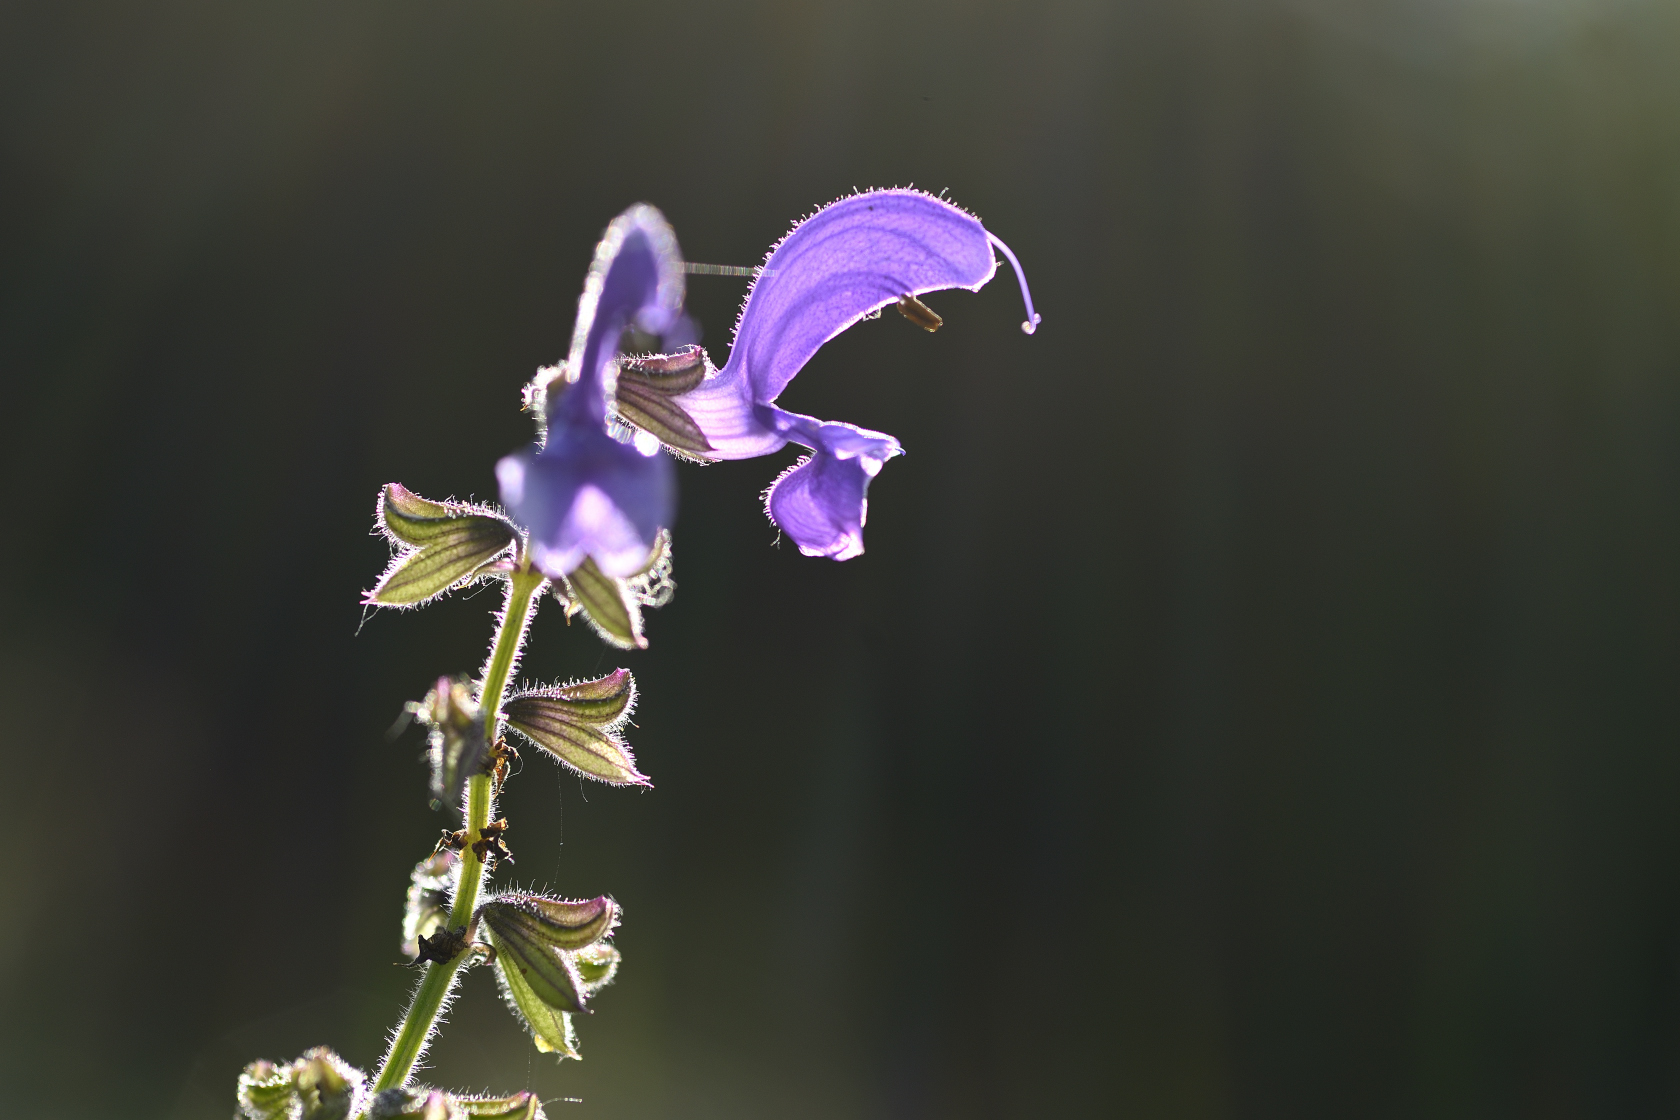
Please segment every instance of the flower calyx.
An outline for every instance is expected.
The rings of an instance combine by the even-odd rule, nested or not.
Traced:
[[[458,814],[467,780],[475,774],[486,772],[490,754],[485,729],[485,717],[465,678],[440,677],[433,688],[421,702],[407,704],[406,710],[428,730],[428,756],[431,766],[431,795],[436,804],[448,805]]]
[[[616,903],[606,895],[589,900],[569,900],[525,893],[507,893],[488,900],[477,913],[495,952],[495,966],[505,1002],[531,1033],[538,1050],[577,1058],[576,1037],[569,1016],[586,1010],[587,999],[612,980],[621,957],[606,941],[621,916]]]
[[[629,577],[621,578],[604,574],[592,558],[585,560],[553,587],[554,596],[563,604],[567,619],[580,612],[605,642],[620,648],[646,648],[648,643],[643,631],[643,607],[662,607],[674,597],[675,584],[671,577],[673,562],[669,530],[660,530],[643,566]]]
[[[498,740],[491,746],[488,762],[494,785],[494,792],[498,797],[510,773],[511,764],[519,761],[519,753],[503,738]]]
[[[516,552],[521,535],[511,521],[492,507],[458,502],[436,502],[422,498],[395,482],[382,488],[375,511],[378,528],[396,549],[390,564],[373,589],[364,594],[364,604],[403,608],[420,606],[453,589],[501,572],[496,562]]]
[[[695,388],[715,371],[706,352],[698,345],[690,345],[673,353],[628,357],[620,359],[613,403],[614,414],[626,423],[657,438],[663,445],[685,458],[710,462],[709,454],[713,449],[700,425],[674,398]]]
[[[503,711],[508,727],[578,774],[613,785],[651,785],[649,779],[637,769],[633,753],[621,733],[635,707],[636,689],[633,675],[627,669],[620,669],[595,680],[518,691],[505,700]]]
[[[515,861],[505,843],[504,834],[509,826],[506,818],[501,818],[484,826],[480,831],[480,838],[472,843],[471,848],[475,855],[493,871],[503,862],[511,864]]]

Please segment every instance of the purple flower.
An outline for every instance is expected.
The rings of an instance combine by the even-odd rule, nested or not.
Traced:
[[[799,224],[771,251],[746,300],[727,364],[693,390],[673,398],[705,436],[707,458],[738,459],[771,454],[793,441],[813,452],[781,475],[766,492],[767,513],[804,553],[844,560],[862,553],[867,486],[885,462],[903,450],[894,437],[838,422],[825,422],[778,408],[773,403],[821,345],[858,321],[908,297],[949,288],[979,289],[996,274],[994,247],[1005,255],[1016,272],[1029,316],[1022,329],[1032,334],[1039,322],[1016,256],[974,217],[941,199],[913,190],[881,190],[854,195],[827,206]],[[931,330],[939,319],[920,308]]]
[[[646,436],[626,443],[609,434],[609,415],[615,387],[620,336],[630,326],[657,335],[678,326],[684,287],[681,261],[674,233],[658,210],[637,204],[611,222],[596,249],[579,304],[570,353],[558,373],[544,371],[532,396],[546,432],[532,448],[506,457],[496,465],[503,504],[529,534],[532,560],[549,577],[567,576],[590,556],[607,576],[629,576],[645,566],[660,528],[669,525],[674,511],[675,485],[671,463]]]

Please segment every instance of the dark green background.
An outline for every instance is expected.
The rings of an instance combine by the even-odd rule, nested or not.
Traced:
[[[493,592],[359,623],[386,548],[368,534],[377,486],[398,479],[426,495],[494,496],[493,462],[531,437],[517,390],[563,351],[593,239],[631,201],[662,206],[692,260],[752,265],[797,216],[859,185],[945,187],[1021,254],[1046,324],[1027,339],[1013,282],[929,298],[947,326],[931,337],[891,314],[825,347],[783,403],[896,434],[910,450],[875,482],[866,557],[838,565],[776,547],[757,495],[788,459],[682,468],[675,602],[651,619],[652,650],[620,656],[545,609],[525,669],[544,681],[630,665],[645,689],[633,740],[655,791],[589,789],[534,761],[508,790],[517,881],[623,902],[624,977],[582,1026],[585,1062],[559,1067],[534,1051],[475,972],[427,1076],[456,1088],[538,1089],[555,1117],[1654,1116],[1680,1108],[1680,12],[1671,3],[1564,0],[497,4],[395,3],[6,4],[0,11],[0,309],[5,849],[0,895],[0,1112],[25,1117],[226,1117],[240,1064],[326,1042],[371,1067],[413,980],[395,962],[404,877],[443,822],[426,808],[417,738],[383,738],[403,702],[482,659]],[[690,301],[720,362],[744,283],[696,278]]]

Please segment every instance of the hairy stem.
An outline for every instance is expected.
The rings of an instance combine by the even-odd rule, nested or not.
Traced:
[[[532,601],[546,579],[523,564],[510,577],[504,609],[485,670],[478,699],[485,719],[485,733],[493,743],[498,734],[501,706],[506,687],[519,656],[530,617]],[[465,948],[448,962],[431,962],[387,1054],[374,1090],[380,1091],[405,1084],[423,1052],[462,965],[471,957]],[[465,831],[469,842],[461,853],[459,878],[448,923],[452,930],[468,926],[482,888],[484,861],[470,846],[489,822],[493,806],[490,774],[472,775],[467,784]]]

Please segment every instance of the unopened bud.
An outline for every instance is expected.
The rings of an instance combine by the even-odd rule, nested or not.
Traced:
[[[305,1053],[295,1064],[294,1082],[301,1105],[301,1120],[346,1120],[356,1111],[365,1084],[365,1074],[350,1065],[328,1048],[318,1047]]]
[[[613,981],[622,959],[620,952],[610,942],[602,941],[574,953],[574,964],[585,986],[586,995],[592,997],[598,990],[607,986]]]
[[[247,1065],[238,1080],[237,1089],[238,1120],[294,1120],[298,1106],[292,1066],[278,1066],[268,1061],[256,1061]]]

